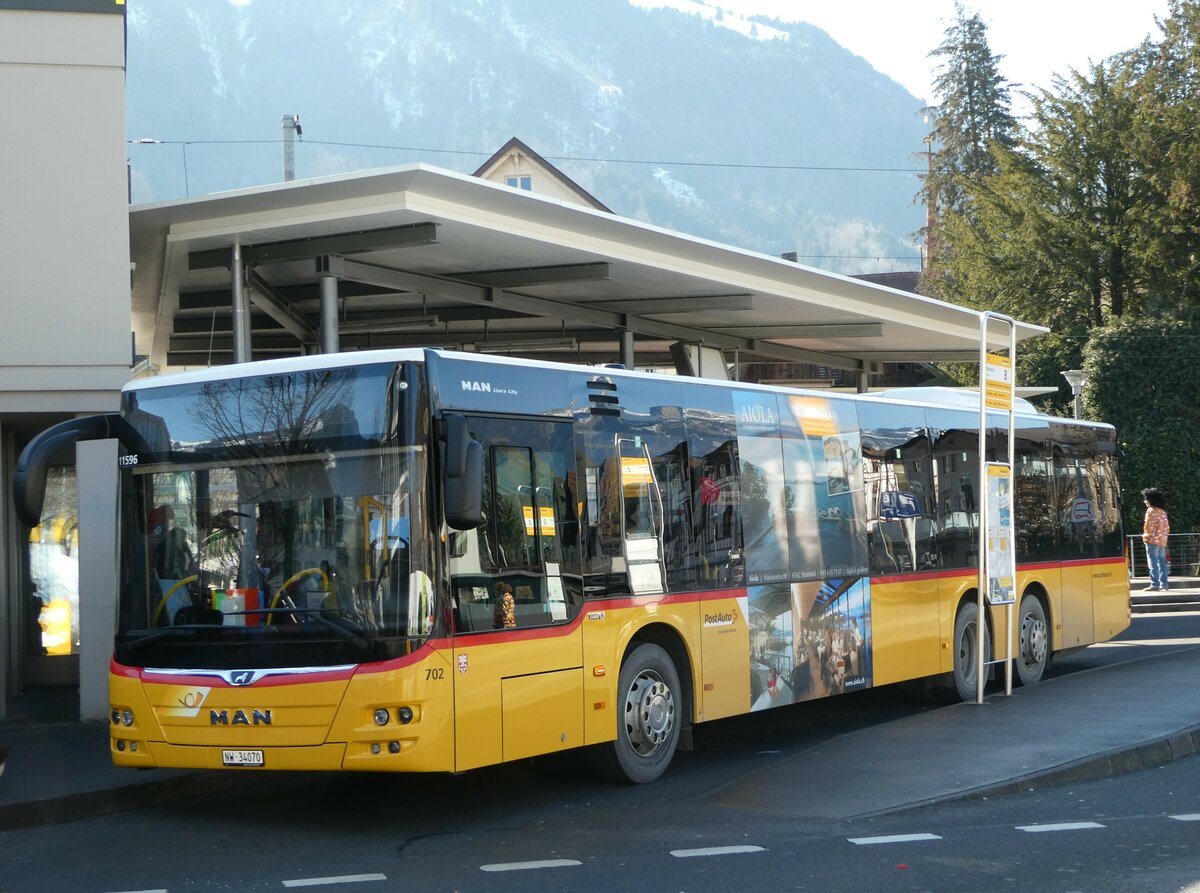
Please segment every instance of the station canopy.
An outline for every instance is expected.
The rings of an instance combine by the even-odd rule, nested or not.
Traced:
[[[741,362],[805,363],[866,374],[889,362],[978,361],[980,315],[974,310],[661,228],[439,168],[417,165],[284,183],[130,208],[135,350],[160,369],[216,365],[233,362],[232,277],[236,244],[249,303],[250,347],[254,360],[319,352],[324,289],[326,320],[336,310],[338,350],[433,346],[584,363],[618,362],[631,343],[637,366],[672,366],[671,345],[705,345]],[[1048,331],[1039,325],[1017,323],[1018,341]],[[990,349],[1008,347],[1008,333],[989,331]]]

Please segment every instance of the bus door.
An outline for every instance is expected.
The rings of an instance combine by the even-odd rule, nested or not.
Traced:
[[[631,591],[636,595],[664,593],[665,571],[662,539],[663,521],[662,500],[647,444],[639,437],[627,438],[619,437],[617,443],[620,460],[620,482],[623,510],[622,534],[625,559]]]
[[[453,663],[456,727],[456,769],[461,770],[578,746],[583,743],[583,692],[581,634],[577,621],[582,589],[579,575],[577,510],[570,488],[574,459],[571,423],[539,419],[468,418],[468,426],[483,448],[483,522],[477,530],[450,533],[448,543],[455,626]]]

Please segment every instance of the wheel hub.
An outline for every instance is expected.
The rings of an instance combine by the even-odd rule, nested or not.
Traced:
[[[630,689],[625,704],[626,728],[630,742],[636,752],[643,756],[650,754],[668,740],[674,725],[675,709],[673,694],[670,689],[657,674],[646,672],[637,677]]]
[[[1023,661],[1029,666],[1037,666],[1044,661],[1047,651],[1047,631],[1045,623],[1030,613],[1024,617],[1021,626],[1021,646]]]
[[[963,671],[963,678],[970,683],[976,678],[976,627],[973,622],[965,626],[958,643],[959,659],[959,665]]]

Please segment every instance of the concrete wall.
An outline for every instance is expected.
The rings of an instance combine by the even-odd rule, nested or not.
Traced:
[[[0,297],[5,322],[0,328],[0,411],[77,411],[94,408],[78,403],[81,391],[115,406],[113,391],[127,380],[130,361],[130,290],[124,111],[124,20],[122,15],[0,10],[0,96],[4,96],[4,148],[0,174]]]
[[[131,354],[128,207],[124,120],[125,52],[124,7],[112,0],[11,0],[0,8],[0,94],[4,102],[0,125],[0,449],[4,511],[0,511],[0,627],[5,628],[0,665],[0,717],[5,714],[7,699],[32,682],[24,649],[29,594],[22,570],[28,532],[12,516],[9,476],[17,451],[36,431],[61,418],[117,408],[120,385],[128,380]],[[99,443],[82,450],[79,466],[80,546],[87,560],[80,601],[80,676],[87,681],[83,716],[102,719],[107,713],[106,679],[114,619],[115,447]]]

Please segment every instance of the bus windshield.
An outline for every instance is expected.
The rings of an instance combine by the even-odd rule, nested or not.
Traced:
[[[210,386],[148,389],[127,401],[126,408],[146,440],[147,452],[122,461],[122,558],[117,658],[123,664],[169,668],[323,666],[377,660],[406,653],[431,633],[434,615],[426,560],[414,547],[414,534],[422,533],[426,455],[422,444],[403,445],[398,421],[403,391],[391,377],[360,368],[304,380],[307,373],[219,382],[219,394]],[[198,421],[216,408],[220,414],[221,438],[196,439]]]

